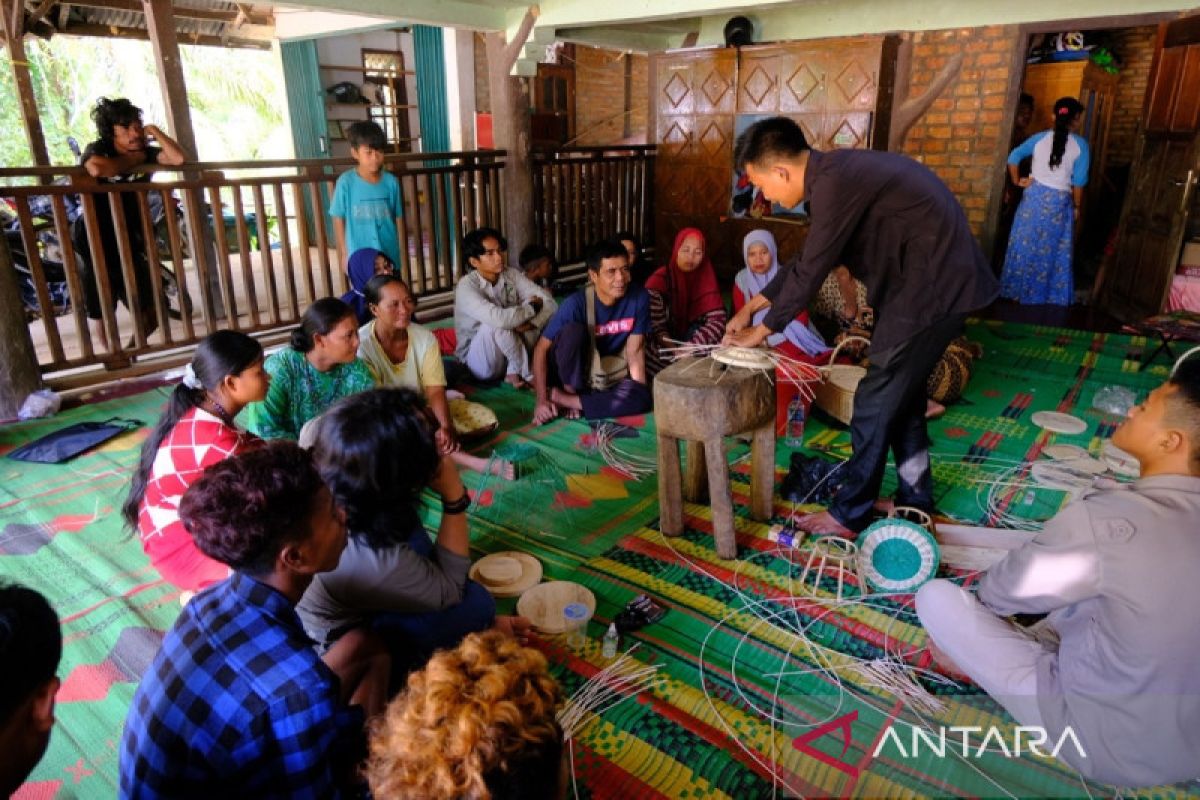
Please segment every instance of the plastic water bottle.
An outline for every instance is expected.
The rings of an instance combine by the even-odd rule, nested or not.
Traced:
[[[580,603],[572,603],[565,606],[563,610],[565,631],[567,635],[567,643],[570,648],[577,650],[582,649],[586,644],[586,629],[588,617],[588,610],[586,606]]]
[[[785,434],[785,445],[791,448],[798,448],[802,446],[805,423],[805,407],[801,398],[795,397],[790,402],[788,406]]]
[[[602,657],[607,658],[612,658],[616,656],[619,643],[619,635],[615,623],[611,623],[602,640]]]

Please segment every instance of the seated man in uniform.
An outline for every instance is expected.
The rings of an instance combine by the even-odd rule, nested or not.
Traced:
[[[1197,778],[1200,771],[1200,583],[1195,577],[1200,551],[1200,357],[1184,358],[1166,384],[1154,390],[1113,435],[1113,443],[1138,458],[1142,477],[1132,484],[1099,483],[1056,515],[1033,540],[1004,557],[983,576],[974,595],[947,580],[935,580],[922,587],[916,595],[917,612],[931,639],[931,650],[947,669],[964,673],[1002,704],[1020,725],[1044,728],[1049,742],[1063,742],[1069,729],[1079,744],[1060,747],[1057,755],[1089,778],[1120,786],[1149,786]],[[1018,613],[1050,615],[1028,630],[1002,617]]]
[[[644,288],[631,285],[626,249],[618,240],[604,240],[590,248],[586,254],[589,284],[566,298],[543,332],[533,351],[533,369],[536,403],[533,420],[539,426],[562,414],[570,418],[598,419],[644,413],[653,406],[646,376],[644,342],[650,330],[649,296]]]

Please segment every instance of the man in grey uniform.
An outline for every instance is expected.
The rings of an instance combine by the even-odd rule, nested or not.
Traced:
[[[1049,743],[1061,742],[1068,727],[1082,748],[1065,745],[1057,755],[1089,778],[1126,787],[1171,783],[1200,777],[1200,583],[1195,572],[1200,565],[1200,352],[1181,361],[1167,383],[1154,390],[1113,435],[1113,442],[1139,460],[1142,476],[1135,483],[1096,485],[1050,520],[1033,540],[995,564],[980,581],[976,596],[949,581],[935,580],[922,587],[916,595],[917,613],[943,666],[963,672],[1002,704],[1021,725],[1045,727]],[[1016,613],[1049,613],[1038,636],[1002,617]]]

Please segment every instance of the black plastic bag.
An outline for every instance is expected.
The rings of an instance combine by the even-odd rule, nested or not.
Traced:
[[[9,458],[23,461],[41,463],[63,463],[117,436],[142,426],[141,421],[113,417],[102,421],[89,421],[74,424],[46,435],[7,454]]]

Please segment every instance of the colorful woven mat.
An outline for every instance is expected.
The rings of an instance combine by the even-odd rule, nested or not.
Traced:
[[[707,507],[686,505],[684,535],[666,540],[659,532],[656,479],[631,480],[606,465],[593,446],[595,433],[585,422],[560,420],[534,428],[531,393],[498,387],[468,393],[498,413],[500,432],[471,449],[486,459],[494,449],[518,455],[529,471],[514,483],[469,472],[463,476],[477,503],[469,512],[475,553],[517,548],[539,557],[549,578],[576,580],[592,589],[599,605],[584,648],[570,651],[560,636],[541,641],[568,695],[606,664],[599,651],[603,629],[625,602],[640,593],[651,594],[670,610],[664,619],[622,642],[639,645],[634,658],[662,665],[655,688],[593,717],[572,746],[574,790],[580,797],[969,796],[996,797],[1112,796],[1111,788],[1085,784],[1058,762],[1034,756],[1007,758],[993,740],[978,754],[978,736],[965,755],[912,754],[912,723],[929,733],[944,724],[999,728],[1012,748],[1012,721],[976,690],[917,673],[921,685],[945,705],[937,713],[916,713],[854,671],[856,660],[892,655],[919,669],[928,665],[922,633],[905,597],[869,597],[866,602],[836,604],[836,579],[826,574],[815,591],[799,585],[804,563],[765,539],[766,526],[748,519],[744,464],[733,467],[740,561],[716,559]],[[124,532],[117,515],[145,428],[63,466],[29,465],[0,458],[0,577],[30,584],[47,595],[63,619],[65,642],[57,725],[49,750],[18,798],[110,797],[116,794],[117,742],[135,685],[179,611],[178,593],[157,579],[135,537]],[[967,332],[986,347],[963,401],[931,425],[940,512],[975,521],[987,518],[980,501],[981,474],[1035,456],[1047,442],[1071,442],[1096,452],[1117,421],[1088,408],[1096,387],[1118,383],[1143,395],[1166,375],[1163,364],[1136,372],[1146,339],[979,322]],[[167,392],[157,391],[73,410],[53,419],[0,427],[0,453],[73,422],[119,415],[154,422]],[[1045,409],[1075,413],[1089,423],[1080,436],[1049,435],[1028,422],[1032,412]],[[848,433],[812,418],[805,445],[834,458],[848,455]],[[616,440],[629,453],[652,459],[656,453],[652,417],[624,420],[638,435]],[[1195,785],[1143,791],[1146,797],[1200,797]],[[1049,515],[1065,495],[1039,500],[1029,517]],[[746,446],[733,442],[730,460],[744,457]],[[786,469],[790,452],[780,446],[777,464]],[[843,596],[857,598],[854,580],[848,578]],[[794,510],[779,504],[777,520]],[[886,731],[897,730],[903,751]]]

